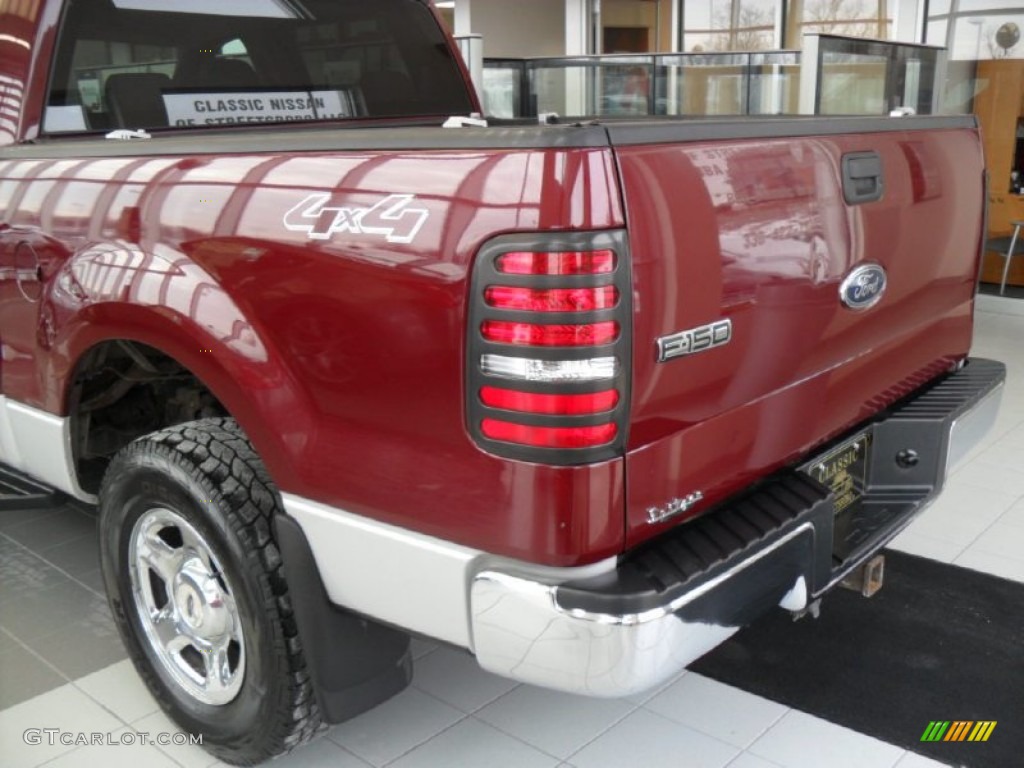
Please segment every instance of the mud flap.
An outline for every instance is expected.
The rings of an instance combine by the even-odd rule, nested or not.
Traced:
[[[412,677],[412,661],[409,636],[405,633],[379,624],[335,605],[329,599],[304,532],[295,520],[280,514],[275,517],[276,538],[282,556],[297,625],[323,718],[330,723],[343,722],[382,703],[407,687]]]

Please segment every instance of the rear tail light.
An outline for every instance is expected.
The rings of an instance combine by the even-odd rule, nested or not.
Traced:
[[[581,346],[595,346],[607,344],[615,340],[619,331],[618,323],[614,321],[581,325],[539,324],[487,320],[482,323],[481,332],[486,340],[504,344],[550,347]]]
[[[481,427],[484,435],[492,439],[544,448],[572,449],[593,447],[607,444],[614,439],[617,429],[615,424],[609,423],[596,426],[578,427],[547,427],[526,425],[491,419],[484,419]]]
[[[544,276],[553,275],[562,276],[588,274],[612,274],[615,269],[615,252],[611,250],[595,250],[589,251],[549,252],[537,251],[519,251],[506,253],[497,257],[496,262],[497,271],[504,274]]]
[[[618,291],[613,285],[596,288],[560,289],[541,290],[528,288],[504,286],[496,286],[485,289],[485,298],[487,305],[499,309],[507,309],[537,312],[582,312],[613,308],[618,300]]]
[[[481,249],[473,272],[468,330],[467,419],[473,438],[489,452],[506,457],[555,464],[578,464],[610,459],[623,453],[626,434],[630,361],[631,296],[625,235],[621,232],[560,234],[554,247],[526,246],[520,236],[498,238]]]
[[[527,413],[569,415],[579,415],[605,412],[614,408],[619,399],[619,394],[615,389],[585,394],[551,394],[535,393],[485,386],[480,389],[480,399],[485,406],[505,410]]]

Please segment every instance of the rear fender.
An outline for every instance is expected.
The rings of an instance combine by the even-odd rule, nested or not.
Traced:
[[[150,254],[127,244],[111,243],[89,248],[66,261],[50,283],[40,328],[41,346],[49,347],[47,381],[55,382],[45,404],[49,411],[68,416],[75,369],[87,353],[97,345],[112,340],[136,341],[161,351],[192,372],[213,394],[245,430],[277,483],[287,486],[294,476],[295,456],[301,455],[315,426],[311,408],[297,380],[237,304],[209,274],[183,254],[159,246]]]

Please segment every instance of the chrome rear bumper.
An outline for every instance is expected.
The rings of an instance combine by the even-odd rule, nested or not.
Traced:
[[[697,520],[679,527],[622,558],[616,572],[572,583],[553,583],[521,571],[483,570],[473,578],[470,594],[472,648],[481,666],[496,674],[555,689],[594,696],[625,696],[665,681],[774,605],[797,612],[886,544],[938,495],[952,466],[972,449],[996,420],[1006,368],[1000,363],[973,359],[964,368],[891,409],[884,417],[859,429],[871,432],[874,450],[867,474],[864,523],[853,553],[838,568],[832,565],[835,509],[830,491],[807,476],[790,470]],[[893,457],[910,448],[920,457],[913,467],[898,465]]]

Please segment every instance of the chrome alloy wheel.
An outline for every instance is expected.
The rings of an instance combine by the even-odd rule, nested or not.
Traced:
[[[231,587],[211,548],[200,533],[179,514],[164,508],[154,508],[144,513],[135,524],[131,534],[128,559],[133,597],[145,635],[155,656],[168,674],[183,690],[200,702],[210,705],[226,705],[237,696],[243,682],[245,670],[245,647],[239,613]]]

